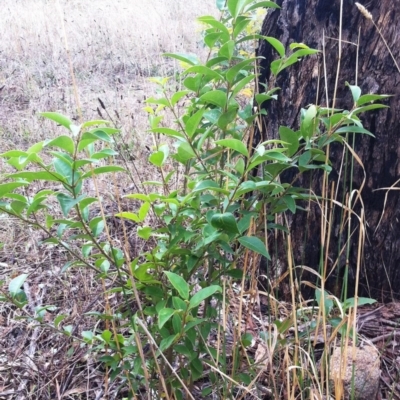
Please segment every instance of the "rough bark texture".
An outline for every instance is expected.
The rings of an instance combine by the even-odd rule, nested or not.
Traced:
[[[335,107],[351,109],[352,105],[351,93],[344,83],[358,84],[364,93],[394,94],[386,103],[390,108],[372,112],[361,116],[365,128],[374,133],[376,138],[357,134],[355,149],[364,165],[366,173],[366,182],[361,194],[367,223],[367,233],[361,274],[360,295],[367,295],[379,300],[400,299],[400,209],[399,192],[394,190],[389,193],[384,207],[386,191],[373,191],[380,188],[392,186],[400,177],[400,97],[400,74],[382,39],[371,21],[361,14],[352,0],[345,0],[343,6],[342,55]],[[323,49],[323,39],[325,35],[325,52],[327,72],[327,81],[325,81],[322,55],[308,57],[282,73],[275,84],[281,88],[278,100],[267,105],[268,116],[263,121],[263,130],[255,135],[256,141],[277,138],[280,124],[298,129],[300,109],[310,104],[326,105],[325,89],[327,85],[331,107],[338,63],[338,42],[340,14],[340,0],[278,0],[281,10],[269,11],[264,21],[262,35],[277,37],[288,49],[291,42],[303,42],[312,48]],[[320,212],[318,206],[312,205],[308,213],[299,211],[290,219],[295,262],[318,269],[320,257]],[[400,61],[400,12],[395,2],[388,0],[364,2],[392,51],[395,59]],[[347,239],[339,233],[340,210],[336,207],[329,251],[330,261],[341,260],[333,276],[342,275],[347,262],[350,281],[349,296],[354,283],[358,244],[357,231],[351,238],[351,251],[347,261],[345,256],[338,257],[340,248]],[[364,178],[362,167],[355,162],[354,174],[351,183],[349,176],[343,179],[338,174],[343,148],[339,146],[332,146],[331,154],[334,170],[330,176],[341,189],[337,200],[341,201],[348,188],[358,189]],[[258,49],[258,55],[265,57],[260,63],[260,83],[272,84],[269,67],[276,54],[268,42],[262,41]],[[319,194],[321,189],[321,173],[315,173],[301,178],[300,185],[309,185]],[[275,260],[274,266],[286,264],[281,256],[279,261]],[[360,43],[357,68],[357,41]],[[359,204],[354,211],[360,212]],[[358,69],[358,78],[356,83],[356,69]]]

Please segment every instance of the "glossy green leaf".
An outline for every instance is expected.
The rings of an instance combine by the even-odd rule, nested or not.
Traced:
[[[228,126],[231,123],[236,120],[238,109],[236,105],[232,105],[234,106],[230,106],[228,110],[222,114],[221,115],[218,119],[217,124],[220,129],[225,130]]]
[[[159,133],[163,134],[167,136],[178,138],[184,138],[184,135],[181,133],[175,130],[170,128],[158,127],[156,128],[151,130],[151,132],[155,133]]]
[[[287,148],[287,156],[290,157],[294,155],[298,150],[299,146],[299,141],[298,134],[288,127],[284,126],[280,126],[279,128],[279,132],[280,138],[281,140],[287,143],[287,144],[283,145]]]
[[[285,55],[285,48],[281,42],[277,39],[273,37],[264,37],[264,39],[270,43],[278,53],[281,56],[279,57],[284,57]]]
[[[207,103],[215,105],[221,108],[224,108],[226,104],[227,100],[227,93],[221,90],[214,90],[212,91],[207,92],[200,97],[199,100],[200,101],[204,103]]]
[[[190,300],[189,305],[189,310],[194,308],[200,305],[201,302],[215,294],[217,292],[222,292],[222,290],[220,286],[216,285],[212,285],[202,289],[195,294],[193,296]]]
[[[125,168],[117,166],[107,165],[109,166],[98,167],[93,169],[93,171],[89,171],[86,173],[82,175],[82,179],[84,179],[92,176],[92,174],[96,175],[113,172],[126,172]]]
[[[184,97],[191,92],[187,90],[182,90],[184,91],[179,91],[173,94],[171,98],[171,105],[174,106]]]
[[[353,99],[354,103],[357,103],[361,95],[361,89],[360,87],[355,85],[350,85],[347,81],[345,85],[349,87],[352,94]]]
[[[238,152],[243,155],[247,157],[249,156],[248,150],[246,145],[241,141],[237,139],[222,139],[220,140],[214,141],[217,145],[231,149]]]
[[[69,136],[63,135],[54,139],[48,140],[44,142],[44,146],[49,147],[58,147],[72,155],[73,155],[75,150],[75,146],[74,142]]]
[[[28,182],[23,182],[19,181],[21,182],[15,182],[0,184],[0,197],[4,196],[5,194],[13,192],[16,188],[28,185]]]
[[[192,65],[198,65],[199,63],[199,59],[198,59],[197,55],[193,54],[177,53],[164,53],[163,56],[176,59],[185,63]]]
[[[217,72],[205,66],[193,66],[184,71],[185,74],[195,73],[199,73],[209,77],[217,81],[223,80],[223,76],[221,75]]]
[[[235,47],[235,42],[232,40],[228,40],[228,41],[224,43],[224,44],[220,49],[218,53],[219,56],[226,57],[229,61],[232,59]]]
[[[145,240],[148,240],[151,236],[153,231],[151,227],[145,226],[147,227],[138,227],[137,229],[137,233],[139,237]]]
[[[85,196],[86,195],[82,195],[77,198],[73,198],[63,193],[58,193],[56,197],[60,204],[63,213],[65,217],[67,217],[71,209],[81,201]]]
[[[176,311],[174,309],[168,308],[163,308],[159,311],[158,316],[158,326],[160,330],[170,318],[174,315]]]
[[[258,2],[245,9],[246,11],[247,12],[248,12],[261,7],[266,8],[276,8],[274,9],[280,8],[280,6],[274,2],[270,1],[260,1],[262,2]]]
[[[11,280],[9,284],[9,291],[10,295],[14,297],[15,296],[19,293],[20,290],[28,276],[28,274],[21,274]]]
[[[242,245],[246,248],[259,254],[260,254],[265,257],[269,260],[271,259],[264,242],[259,239],[258,237],[252,236],[244,236],[238,239],[241,245]]]
[[[227,212],[222,214],[218,213],[213,215],[211,219],[211,225],[215,228],[223,231],[229,234],[235,233],[240,233],[237,224],[236,219],[232,213]]]
[[[139,217],[137,214],[130,212],[123,212],[115,214],[116,217],[124,218],[130,220],[131,220],[138,223],[141,222]]]
[[[189,286],[187,282],[179,275],[172,272],[166,271],[164,271],[168,279],[179,294],[182,299],[187,300],[188,300],[189,296]]]
[[[203,16],[198,18],[198,21],[205,23],[219,30],[224,33],[228,38],[230,34],[228,28],[221,22],[215,19],[215,17],[211,16]]]
[[[38,114],[42,116],[43,117],[49,119],[65,127],[69,130],[71,130],[72,121],[70,119],[63,115],[55,112],[44,112]]]
[[[203,117],[204,111],[205,113],[205,108],[201,108],[187,120],[185,126],[185,130],[187,134],[190,138],[193,136],[201,121]]]
[[[179,144],[176,154],[172,156],[174,158],[179,162],[185,165],[187,161],[195,157],[196,155],[191,146],[186,142],[183,142]]]
[[[359,97],[359,98],[357,101],[357,106],[361,106],[367,103],[372,102],[377,100],[381,100],[393,96],[391,95],[387,95],[371,94],[367,94]]]
[[[257,59],[257,57],[253,57],[255,58],[250,58],[242,61],[238,63],[229,69],[226,73],[226,78],[228,82],[232,84],[239,73],[239,72],[247,67],[251,64],[252,65]]]

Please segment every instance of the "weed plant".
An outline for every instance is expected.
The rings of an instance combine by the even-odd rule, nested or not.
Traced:
[[[61,271],[61,276],[73,270],[92,270],[103,288],[103,312],[87,312],[95,319],[91,329],[80,331],[50,304],[34,307],[24,289],[30,275],[24,273],[9,279],[0,299],[22,310],[26,319],[42,329],[55,330],[71,340],[71,349],[82,347],[103,365],[105,385],[117,380],[126,398],[171,399],[220,398],[310,398],[315,393],[329,393],[329,384],[321,381],[310,337],[321,327],[312,315],[306,330],[298,328],[306,317],[298,308],[293,266],[289,265],[289,282],[292,289],[292,311],[280,319],[273,312],[280,306],[273,291],[258,293],[257,273],[260,257],[270,259],[267,236],[287,229],[283,223],[286,213],[303,212],[299,204],[304,201],[321,201],[321,197],[292,183],[282,183],[279,176],[288,169],[296,169],[297,177],[310,170],[320,169],[330,176],[329,145],[335,141],[347,147],[346,136],[350,133],[370,134],[362,125],[359,116],[362,112],[385,106],[373,102],[385,96],[363,94],[357,86],[349,85],[355,103],[351,111],[311,105],[302,110],[298,130],[281,126],[278,138],[251,146],[254,126],[265,112],[261,106],[279,96],[279,88],[266,86],[263,93],[253,93],[257,77],[257,60],[250,52],[255,40],[266,40],[276,50],[276,60],[269,66],[274,77],[304,57],[318,53],[301,43],[293,43],[288,50],[275,38],[258,35],[251,26],[255,14],[266,8],[278,8],[271,1],[220,0],[216,2],[221,17],[203,16],[198,19],[204,27],[203,41],[208,53],[203,59],[195,54],[167,53],[163,56],[179,62],[181,69],[174,77],[152,77],[159,94],[146,100],[145,108],[149,118],[148,134],[154,143],[147,162],[158,170],[159,181],[136,178],[121,164],[116,143],[120,130],[101,119],[78,123],[59,113],[45,112],[40,115],[64,127],[64,134],[37,142],[26,150],[12,149],[0,155],[14,171],[5,175],[0,186],[0,211],[41,232],[43,246],[62,249],[70,256]],[[336,328],[336,333],[349,334],[345,311],[355,305],[353,300],[336,304],[324,290],[324,275],[319,274],[321,287],[316,288],[317,305],[315,309],[325,328],[328,322]],[[116,190],[117,211],[113,214],[121,223],[120,236],[113,236],[99,183],[104,173],[114,183],[131,179],[138,191],[123,195]],[[132,257],[131,231],[144,244],[141,253]],[[336,322],[330,316],[335,305],[343,312]],[[111,310],[109,299],[118,295],[119,307]],[[267,313],[261,313],[260,296],[266,297]],[[89,194],[87,187],[94,187],[94,195]],[[288,249],[290,265],[290,239],[288,235]],[[37,180],[43,183],[37,191]],[[257,315],[251,313],[258,306]]]

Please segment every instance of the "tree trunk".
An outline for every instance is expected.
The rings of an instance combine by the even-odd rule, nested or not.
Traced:
[[[343,0],[342,21],[342,56],[339,61],[339,39],[341,7],[341,0],[277,0],[281,10],[269,11],[263,23],[262,35],[277,37],[288,50],[291,42],[303,43],[322,52],[316,56],[310,56],[285,70],[275,82],[280,89],[278,100],[266,105],[268,115],[264,118],[262,131],[257,131],[254,137],[257,142],[278,137],[278,128],[282,125],[298,130],[300,110],[310,104],[332,106],[337,70],[340,62],[335,108],[351,109],[353,102],[349,88],[344,85],[346,81],[361,87],[362,93],[393,94],[385,103],[391,107],[360,115],[364,127],[372,132],[376,137],[357,134],[355,138],[355,150],[364,165],[366,176],[360,164],[354,160],[354,173],[350,174],[350,160],[341,167],[343,146],[332,146],[330,152],[333,170],[329,177],[338,189],[337,201],[345,202],[351,191],[360,188],[365,180],[361,193],[366,223],[366,236],[360,275],[359,295],[372,297],[378,300],[389,300],[400,297],[400,204],[398,191],[376,190],[393,186],[400,177],[400,97],[400,74],[395,60],[400,60],[400,11],[393,0],[369,1],[364,4],[372,16],[393,54],[393,59],[373,22],[362,15],[352,0]],[[321,263],[321,208],[315,203],[308,206],[308,212],[298,210],[295,215],[289,216],[294,260],[297,265],[306,265],[317,271]],[[327,288],[334,290],[348,267],[349,297],[354,291],[357,256],[359,248],[357,231],[348,239],[340,225],[342,208],[335,206],[333,212],[333,223],[327,252],[331,277]],[[256,55],[264,57],[260,62],[260,93],[266,89],[261,84],[273,85],[269,67],[277,54],[267,41],[261,41]],[[321,172],[314,172],[301,177],[299,184],[304,187],[310,186],[316,194],[321,194]],[[284,256],[285,250],[277,253],[269,267],[269,274],[281,275],[284,271],[276,266],[288,265]],[[358,201],[354,211],[360,214],[362,202]],[[325,50],[326,80],[324,76],[323,46]],[[357,219],[353,217],[351,231],[356,227]],[[347,239],[350,244],[348,253],[344,250]],[[282,179],[291,180],[288,172]],[[282,237],[276,248],[282,248]],[[303,273],[303,280],[311,277]],[[358,60],[357,64],[357,45],[359,41]],[[354,143],[351,136],[348,143]]]

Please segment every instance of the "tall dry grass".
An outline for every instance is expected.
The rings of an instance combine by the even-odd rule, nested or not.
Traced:
[[[75,100],[64,36],[65,32],[74,69],[84,119],[99,118],[97,109],[99,96],[129,138],[144,138],[141,134],[146,128],[146,115],[141,111],[143,98],[152,94],[147,78],[151,76],[172,75],[178,66],[160,55],[164,52],[199,52],[199,33],[195,20],[197,16],[215,12],[214,0],[197,1],[193,0],[141,0],[137,1],[123,0],[116,1],[102,0],[94,2],[75,0],[70,1],[30,0],[3,0],[0,27],[2,34],[0,40],[0,130],[3,151],[20,143],[27,144],[51,136],[51,124],[46,125],[35,116],[38,111],[58,111],[73,117],[79,116]]]

